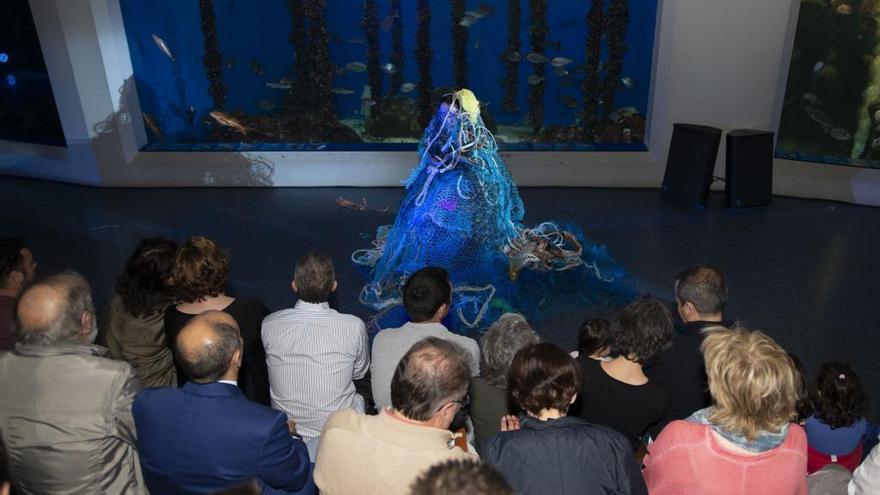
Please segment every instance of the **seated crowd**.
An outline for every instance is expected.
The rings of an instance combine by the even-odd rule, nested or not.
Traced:
[[[333,310],[327,302],[337,286],[332,260],[315,252],[297,261],[290,289],[298,299],[294,307],[272,313],[256,298],[229,295],[230,257],[210,239],[194,236],[181,244],[162,238],[141,240],[123,268],[99,321],[89,283],[77,272],[64,272],[37,279],[34,253],[21,239],[0,240],[0,494],[179,494],[248,493],[468,495],[557,494],[880,494],[880,453],[875,430],[866,420],[868,398],[855,371],[842,362],[825,362],[810,387],[797,360],[763,332],[733,324],[723,314],[728,295],[723,274],[705,265],[682,271],[674,281],[677,324],[669,308],[646,295],[620,309],[613,320],[587,319],[577,332],[578,349],[572,352],[543,340],[521,314],[505,313],[476,340],[449,331],[442,323],[453,302],[453,289],[445,269],[429,266],[410,275],[402,288],[402,303],[411,320],[400,328],[381,329],[371,341],[362,319]]]

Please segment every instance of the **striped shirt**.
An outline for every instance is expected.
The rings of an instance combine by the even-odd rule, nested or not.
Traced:
[[[328,417],[335,411],[348,408],[364,413],[364,399],[356,393],[353,381],[364,377],[370,365],[367,334],[363,321],[356,316],[338,313],[326,303],[315,304],[298,301],[294,308],[272,313],[263,320],[262,333],[267,359],[272,407],[283,412],[297,423],[297,432],[307,440],[319,436]]]

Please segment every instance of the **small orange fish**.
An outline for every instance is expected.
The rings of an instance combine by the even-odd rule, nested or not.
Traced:
[[[248,131],[248,129],[236,119],[229,115],[223,112],[214,110],[208,114],[218,123],[223,126],[230,127],[236,131],[246,135]]]
[[[838,14],[845,15],[849,15],[852,13],[852,9],[850,5],[845,3],[843,3],[838,6],[836,10]]]
[[[154,117],[147,113],[143,113],[142,116],[145,123],[148,129],[160,140],[164,140],[164,136],[162,131]]]

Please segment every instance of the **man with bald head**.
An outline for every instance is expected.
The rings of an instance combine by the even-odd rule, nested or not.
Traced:
[[[264,494],[314,492],[306,446],[289,425],[285,414],[248,400],[236,385],[242,358],[242,342],[238,325],[231,315],[218,311],[209,311],[192,318],[176,337],[174,352],[176,361],[189,380],[180,388],[147,388],[136,398],[133,409],[144,476],[150,493],[210,493],[236,486],[254,478],[261,486]]]
[[[142,386],[128,363],[104,358],[108,350],[93,344],[97,331],[90,286],[82,276],[73,272],[66,272],[40,281],[25,290],[18,301],[17,314],[19,325],[18,341],[14,351],[0,354],[0,426],[9,450],[11,474],[22,494],[71,494],[146,493],[139,466],[131,405]]]

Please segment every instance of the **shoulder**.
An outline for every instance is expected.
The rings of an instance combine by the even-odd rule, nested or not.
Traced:
[[[324,427],[323,434],[336,430],[351,431],[358,431],[362,429],[364,424],[368,422],[369,418],[362,414],[356,412],[350,409],[342,409],[331,414],[327,420]]]
[[[788,434],[784,443],[789,445],[794,448],[806,448],[807,442],[807,435],[803,428],[799,425],[794,423],[790,423]]]
[[[373,343],[373,348],[374,350],[382,348],[394,346],[397,341],[405,336],[401,328],[387,328],[379,331],[374,338]]]
[[[660,433],[655,443],[671,444],[684,443],[690,443],[702,441],[705,437],[708,426],[683,420],[676,420],[667,424]]]
[[[465,350],[472,351],[470,352],[476,351],[477,355],[479,355],[479,346],[475,339],[469,337],[454,333],[450,331],[448,335],[447,334],[447,339],[465,348]]]
[[[255,297],[245,296],[247,297],[236,297],[234,301],[229,306],[227,309],[232,310],[260,312],[268,314],[269,310],[262,301]]]

